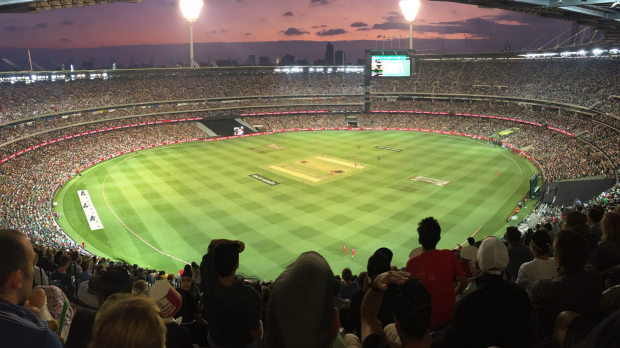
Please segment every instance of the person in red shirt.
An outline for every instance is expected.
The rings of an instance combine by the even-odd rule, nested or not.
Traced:
[[[437,250],[436,246],[440,240],[441,227],[436,219],[431,216],[420,221],[418,225],[419,242],[424,250],[421,254],[412,258],[407,262],[406,271],[420,279],[424,284],[431,295],[432,307],[430,330],[435,331],[450,324],[457,293],[462,293],[468,285],[463,269],[452,250]],[[458,278],[459,282],[455,289],[454,278]]]

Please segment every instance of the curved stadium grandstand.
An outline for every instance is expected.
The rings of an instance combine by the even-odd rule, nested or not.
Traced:
[[[14,347],[250,347],[598,347],[617,346],[620,293],[620,185],[620,54],[608,32],[597,46],[529,52],[422,54],[410,49],[367,49],[359,65],[333,64],[217,67],[201,67],[190,57],[190,67],[73,69],[0,71],[0,289],[0,347]],[[1,12],[28,12],[46,8],[12,5],[0,6]],[[38,330],[28,344],[16,332],[27,334],[24,321]],[[532,3],[521,3],[529,14],[547,10]],[[131,326],[151,334],[132,338]]]

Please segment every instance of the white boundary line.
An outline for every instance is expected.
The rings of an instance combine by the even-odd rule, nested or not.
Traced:
[[[109,170],[104,179],[102,185],[102,193],[104,201],[106,205],[110,211],[116,218],[127,230],[144,243],[150,247],[157,252],[163,255],[178,261],[186,264],[190,264],[189,262],[185,261],[174,256],[166,253],[158,249],[149,243],[137,234],[126,225],[118,216],[109,205],[105,196],[105,184],[106,180],[112,171],[119,165],[127,160],[142,154],[144,153],[148,153],[160,150],[161,149],[156,149],[151,151],[142,151],[132,156],[125,158],[121,161],[116,164]]]

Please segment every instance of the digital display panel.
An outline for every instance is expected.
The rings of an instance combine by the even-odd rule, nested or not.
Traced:
[[[380,56],[374,55],[371,56],[372,62],[372,76],[393,77],[410,77],[411,71],[411,62],[410,57],[403,55],[382,55]]]
[[[242,126],[240,127],[234,127],[234,135],[244,135],[244,127]]]

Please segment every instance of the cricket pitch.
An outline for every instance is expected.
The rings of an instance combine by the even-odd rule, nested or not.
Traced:
[[[317,183],[323,182],[349,175],[364,169],[368,166],[362,164],[337,158],[324,157],[318,156],[316,157],[291,161],[276,165],[269,166],[269,169],[275,171],[286,174],[304,182]]]

